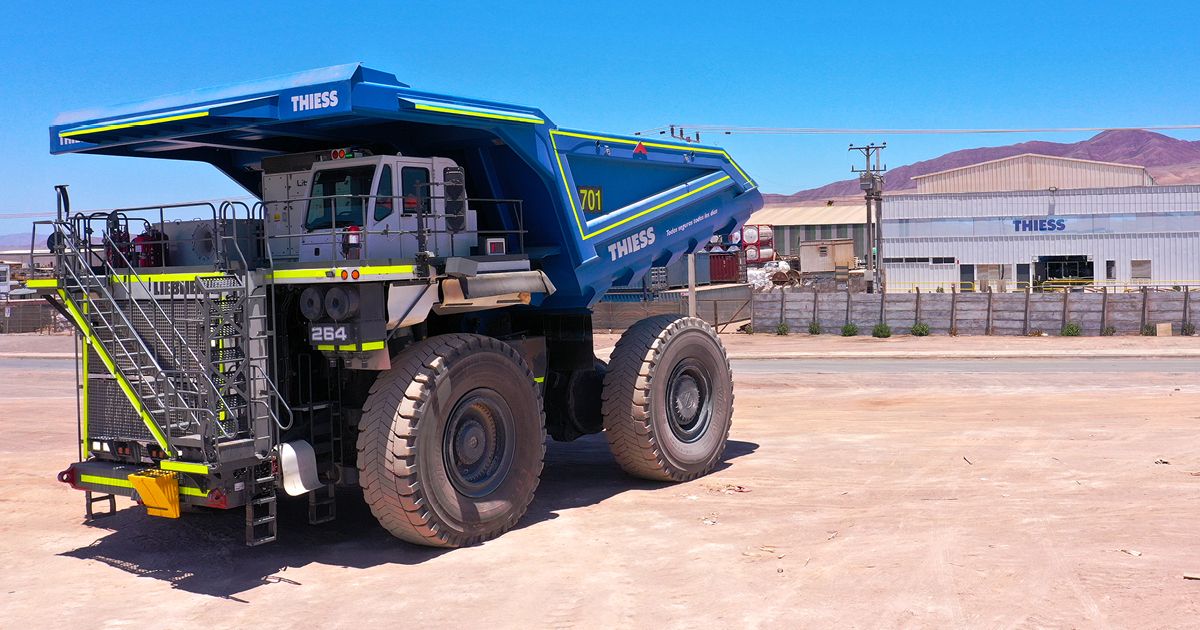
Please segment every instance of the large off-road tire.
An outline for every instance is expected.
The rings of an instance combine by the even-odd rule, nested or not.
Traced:
[[[494,538],[514,526],[532,501],[543,465],[545,436],[543,408],[539,388],[524,361],[510,345],[496,339],[472,334],[450,334],[433,337],[408,348],[392,361],[392,368],[374,382],[364,406],[357,443],[360,484],[373,514],[390,533],[408,542],[439,547],[466,546]]]
[[[701,319],[677,316],[657,316],[638,321],[624,333],[613,350],[604,380],[603,409],[605,430],[612,452],[620,466],[629,474],[646,479],[666,481],[687,481],[708,473],[721,460],[730,430],[733,404],[732,373],[726,353],[714,330]]]

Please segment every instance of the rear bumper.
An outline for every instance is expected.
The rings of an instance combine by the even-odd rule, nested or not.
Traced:
[[[58,475],[58,480],[78,490],[117,495],[139,499],[133,483],[129,478],[130,474],[157,469],[153,466],[128,464],[94,459],[88,461],[74,463]],[[243,494],[237,487],[241,482],[225,481],[215,475],[177,472],[178,478],[179,504],[186,505],[225,508],[240,507],[244,502]]]

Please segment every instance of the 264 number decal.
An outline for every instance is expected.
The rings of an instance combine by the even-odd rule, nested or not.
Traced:
[[[311,330],[311,342],[321,342],[344,341],[348,340],[349,336],[345,325],[314,325]]]
[[[580,202],[584,212],[600,213],[603,212],[602,207],[602,188],[598,187],[590,187],[580,186],[578,190]]]

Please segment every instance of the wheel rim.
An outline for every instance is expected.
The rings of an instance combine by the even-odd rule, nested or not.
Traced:
[[[712,388],[707,372],[699,361],[692,359],[685,359],[678,364],[672,372],[667,385],[667,414],[672,432],[681,441],[690,443],[699,440],[705,433],[711,419],[712,407]]]
[[[465,394],[455,406],[446,425],[443,441],[443,459],[448,477],[457,491],[465,496],[476,498],[488,495],[503,483],[512,465],[514,446],[515,425],[511,411],[504,399],[495,390],[480,388]]]

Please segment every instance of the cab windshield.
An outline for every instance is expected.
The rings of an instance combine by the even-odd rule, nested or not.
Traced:
[[[364,226],[364,212],[370,192],[375,166],[357,166],[345,168],[331,169],[317,171],[313,181],[305,224],[305,229],[309,231],[333,227],[336,217],[336,227],[341,228],[351,226]]]

